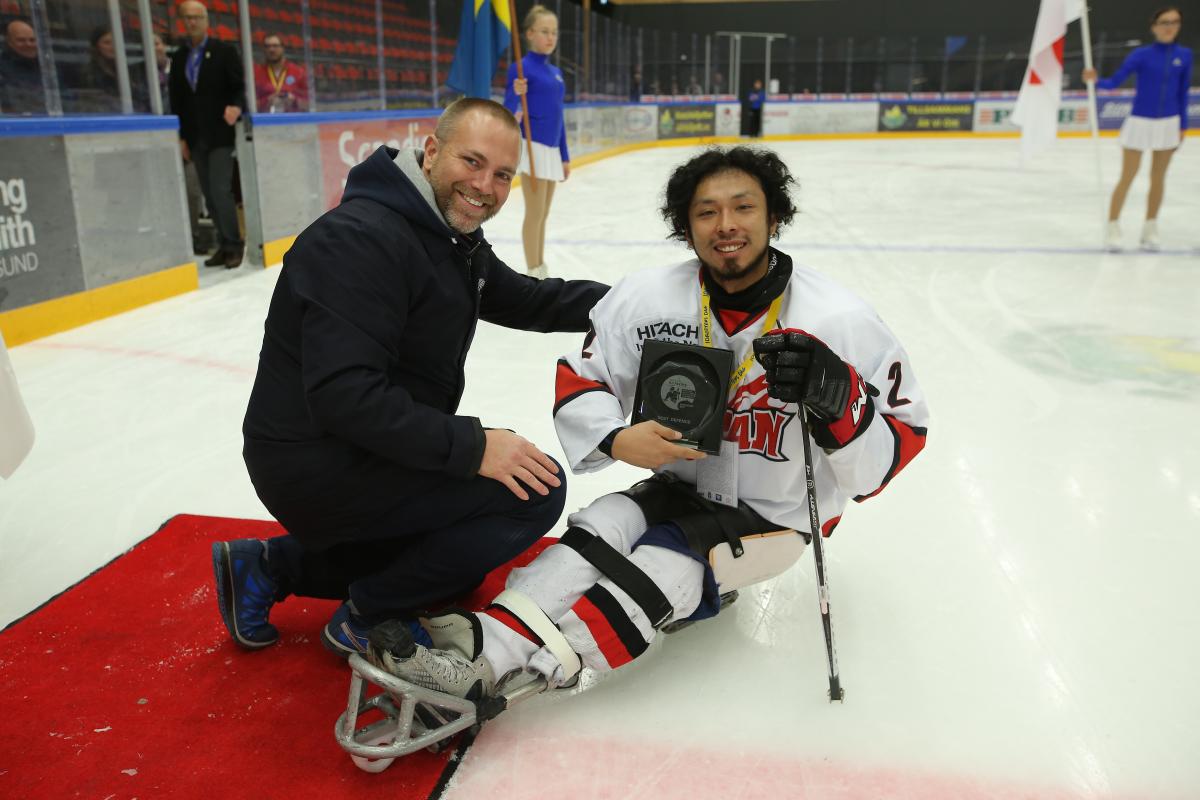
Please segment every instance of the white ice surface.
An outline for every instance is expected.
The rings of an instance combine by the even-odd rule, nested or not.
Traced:
[[[570,697],[538,697],[487,726],[455,777],[446,798],[885,797],[1187,798],[1200,796],[1200,431],[1196,423],[1200,376],[1200,159],[1186,146],[1172,165],[1161,223],[1163,254],[1099,252],[1101,205],[1090,141],[1065,140],[1029,170],[1017,169],[1015,140],[877,140],[776,143],[798,178],[800,214],[781,239],[782,249],[864,294],[906,344],[934,414],[926,450],[881,496],[850,509],[827,549],[845,704],[829,705],[811,558],[776,581],[746,592],[722,617],[662,641],[636,663]],[[265,518],[240,460],[240,424],[255,369],[264,315],[278,270],[218,276],[208,270],[200,291],[16,348],[10,354],[39,436],[29,460],[0,489],[0,625],[16,619],[133,545],[177,512]],[[631,269],[686,258],[683,248],[666,242],[655,208],[667,173],[690,152],[681,148],[634,152],[580,169],[555,197],[546,261],[554,275],[614,281]],[[470,356],[463,412],[517,430],[561,459],[550,418],[554,362],[579,336],[523,334],[483,325]],[[487,231],[501,257],[520,267],[521,196],[517,191]],[[622,467],[571,480],[568,510],[635,480],[638,471]],[[1146,191],[1144,174],[1132,189],[1124,216],[1128,245],[1134,248]],[[1119,156],[1108,139],[1099,147],[1109,182]]]

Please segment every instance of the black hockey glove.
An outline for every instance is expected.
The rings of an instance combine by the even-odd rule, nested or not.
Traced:
[[[824,449],[840,449],[861,435],[871,423],[875,411],[872,396],[879,392],[865,383],[852,366],[843,361],[823,342],[798,329],[775,329],[752,341],[755,355],[766,372],[769,396],[787,402],[803,403],[810,412],[810,425],[814,440]]]

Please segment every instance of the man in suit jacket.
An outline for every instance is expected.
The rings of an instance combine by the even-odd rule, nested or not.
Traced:
[[[195,164],[205,199],[219,234],[219,247],[204,265],[231,268],[240,266],[244,245],[240,234],[233,191],[234,127],[244,108],[244,80],[240,57],[236,47],[208,37],[209,22],[206,7],[197,0],[186,0],[179,8],[189,40],[174,53],[169,75],[170,105],[180,122],[181,151],[184,159]]]

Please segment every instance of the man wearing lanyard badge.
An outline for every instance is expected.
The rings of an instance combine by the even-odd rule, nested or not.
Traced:
[[[300,112],[308,110],[308,88],[306,74],[303,67],[289,60],[286,56],[282,39],[278,34],[270,33],[263,37],[263,46],[266,63],[254,65],[257,109],[261,113]]]
[[[871,307],[856,295],[769,245],[796,212],[788,192],[793,178],[777,155],[764,149],[710,149],[678,167],[668,181],[662,212],[675,238],[685,242],[697,257],[678,265],[633,273],[615,286],[591,311],[592,326],[580,349],[559,360],[554,414],[558,435],[573,472],[590,472],[620,461],[653,470],[656,475],[625,491],[603,496],[568,518],[568,531],[528,566],[511,572],[506,589],[487,610],[473,614],[457,610],[423,619],[434,647],[415,646],[405,628],[385,623],[371,632],[371,662],[406,681],[471,699],[497,691],[496,679],[518,669],[541,674],[551,687],[567,684],[584,665],[599,672],[615,669],[639,656],[664,626],[712,617],[733,590],[777,576],[797,560],[810,541],[801,403],[808,415],[820,530],[830,536],[849,500],[862,501],[880,492],[925,445],[928,409],[905,350]],[[652,339],[731,350],[734,367],[724,413],[724,441],[717,456],[679,445],[682,434],[651,419],[630,425],[644,343]]]

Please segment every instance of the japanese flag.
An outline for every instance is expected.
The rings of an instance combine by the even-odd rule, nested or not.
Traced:
[[[1037,19],[1030,55],[1030,61],[1012,116],[1013,123],[1021,128],[1022,150],[1023,157],[1028,157],[1048,147],[1056,137],[1062,86],[1064,42],[1068,24],[1080,18],[1084,0],[1042,0]]]

